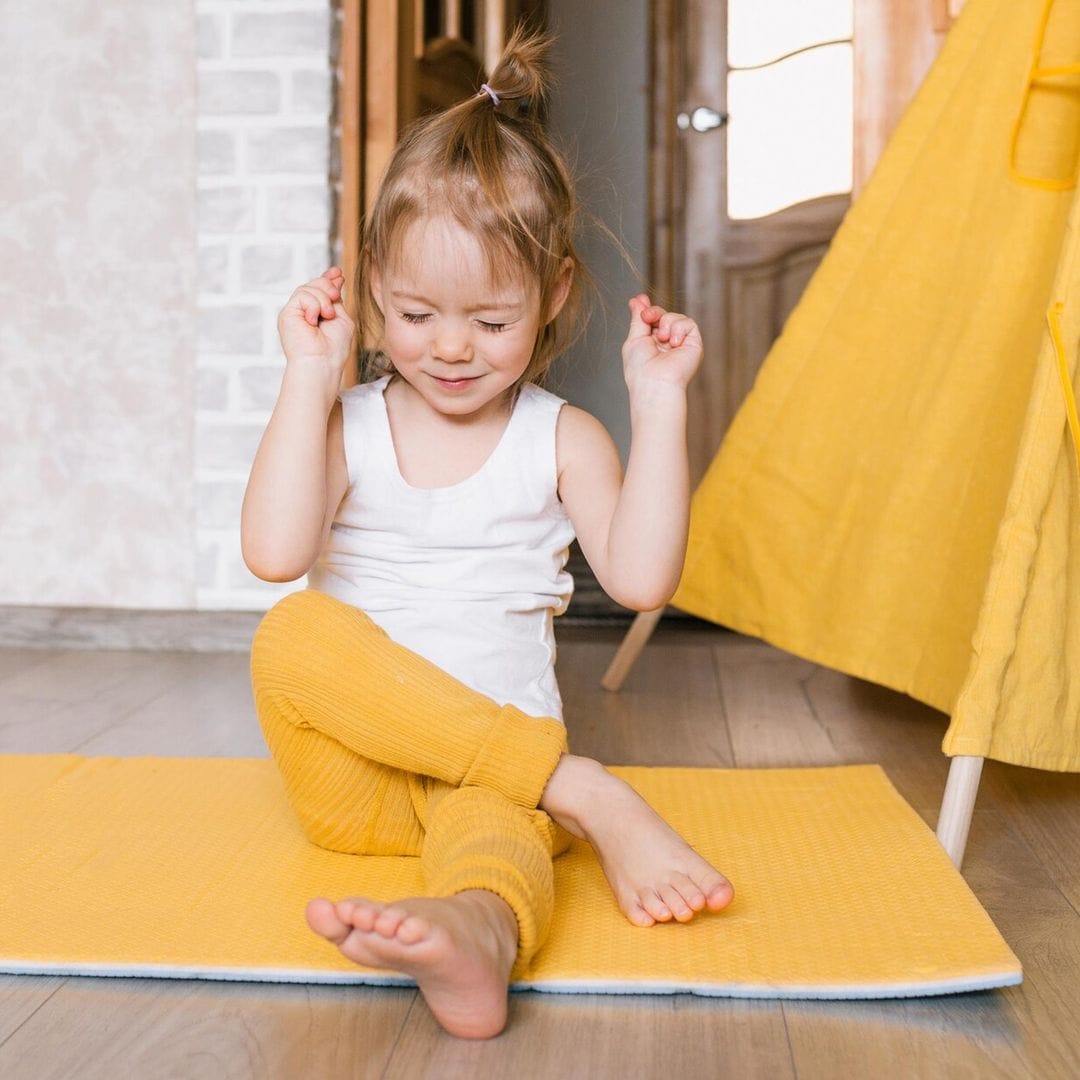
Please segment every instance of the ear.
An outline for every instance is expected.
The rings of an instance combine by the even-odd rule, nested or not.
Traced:
[[[385,318],[385,312],[382,300],[382,280],[380,271],[378,266],[372,263],[368,277],[368,281],[369,291],[381,315]]]
[[[554,320],[562,309],[568,297],[573,280],[575,265],[573,259],[567,256],[563,263],[554,287],[548,309],[545,325]]]

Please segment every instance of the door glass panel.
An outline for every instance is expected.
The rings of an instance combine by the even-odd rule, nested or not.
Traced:
[[[853,34],[853,0],[735,0],[728,0],[728,62],[730,67],[744,67],[767,62],[800,48],[826,41],[851,38]]]
[[[728,214],[730,218],[757,218],[811,198],[852,190],[853,49],[849,43],[819,47],[763,69],[728,72]],[[740,5],[731,3],[732,12]]]

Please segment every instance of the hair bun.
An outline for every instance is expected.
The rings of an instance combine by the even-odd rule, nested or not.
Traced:
[[[552,43],[551,36],[542,32],[532,31],[522,25],[516,28],[504,49],[482,92],[494,94],[498,104],[512,104],[516,106],[514,111],[521,116],[536,115],[545,97],[550,78],[548,56]]]

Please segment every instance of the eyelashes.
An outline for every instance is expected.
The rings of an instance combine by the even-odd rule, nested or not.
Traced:
[[[406,322],[410,324],[422,324],[428,321],[432,317],[430,313],[399,312],[399,316]],[[478,325],[488,332],[495,333],[500,333],[507,329],[510,323],[495,323],[478,320]]]

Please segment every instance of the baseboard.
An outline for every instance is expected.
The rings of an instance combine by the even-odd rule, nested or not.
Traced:
[[[260,612],[194,611],[161,611],[95,608],[67,608],[32,606],[0,606],[0,647],[209,652],[246,652],[261,616]]]

